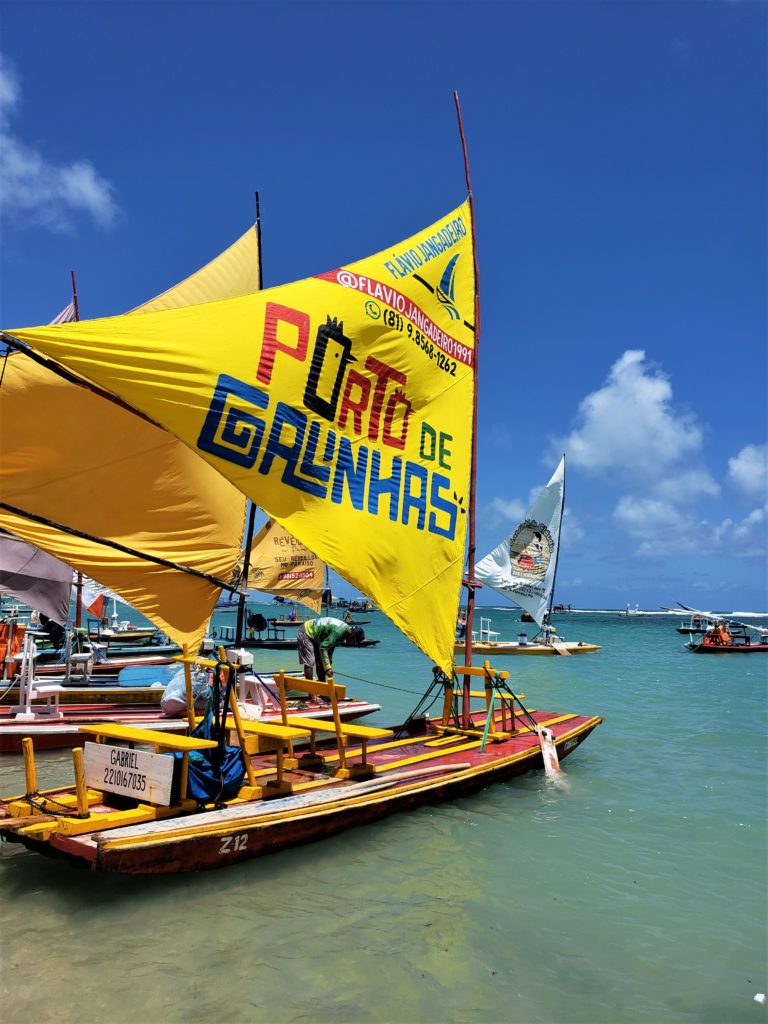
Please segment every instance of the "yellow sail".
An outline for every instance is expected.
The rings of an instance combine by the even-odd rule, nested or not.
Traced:
[[[181,282],[138,307],[131,312],[139,312],[175,308],[223,299],[256,291],[260,289],[257,229],[253,226],[233,244],[213,260]]]
[[[229,581],[241,550],[246,497],[172,435],[107,400],[69,382],[18,353],[8,357],[0,393],[0,431],[3,453],[0,469],[0,491],[3,503],[94,537],[111,539],[122,545]],[[196,650],[220,591],[213,583],[0,509],[0,528],[37,545],[116,592],[177,641]],[[205,302],[258,289],[258,242],[254,227],[216,260],[147,305]]]
[[[248,586],[258,590],[296,600],[307,606],[317,613],[321,611],[324,570],[324,564],[307,547],[289,533],[283,526],[273,520],[269,520],[253,538],[248,576]]]
[[[374,256],[297,283],[223,301],[93,321],[8,332],[107,389],[175,434],[338,572],[375,601],[396,625],[447,671],[451,665],[465,542],[474,380],[474,267],[469,203],[464,204],[428,228]]]

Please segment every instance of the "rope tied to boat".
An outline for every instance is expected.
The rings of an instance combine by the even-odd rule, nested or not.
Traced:
[[[421,697],[416,706],[402,723],[394,732],[395,738],[400,738],[404,731],[408,730],[409,723],[428,713],[439,698],[444,689],[447,678],[438,666],[433,666],[433,679],[427,690]],[[435,689],[435,695],[430,698]]]
[[[82,819],[87,819],[90,815],[90,811],[83,813],[79,813],[74,807],[56,800],[52,797],[41,794],[38,790],[25,795],[25,799],[29,803],[30,807],[42,814],[51,815],[57,817],[74,817]]]
[[[419,696],[419,692],[413,690],[384,683],[362,677],[358,677],[348,673],[335,670],[334,673],[335,678],[341,677],[395,691],[407,693],[413,696]]]

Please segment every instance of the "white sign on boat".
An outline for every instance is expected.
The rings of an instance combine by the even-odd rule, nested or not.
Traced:
[[[86,742],[84,746],[85,774],[86,784],[90,787],[135,798],[144,802],[166,805],[170,803],[174,758],[166,755],[119,746]]]

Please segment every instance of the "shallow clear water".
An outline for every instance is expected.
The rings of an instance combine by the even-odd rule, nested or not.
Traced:
[[[212,873],[154,878],[97,876],[4,844],[0,850],[1,947],[0,1010],[4,1024],[53,1021],[464,1022],[764,1022],[767,1008],[754,1002],[755,993],[768,991],[766,972],[766,691],[768,656],[699,656],[685,653],[673,619],[564,616],[555,621],[566,638],[604,644],[597,654],[574,657],[503,659],[530,707],[601,714],[606,721],[564,764],[565,780],[556,786],[538,774],[493,787],[474,797],[400,816],[309,846]],[[391,723],[410,711],[430,677],[429,663],[377,612],[365,633],[383,640],[375,650],[337,650],[335,667],[352,692],[385,705],[377,720]],[[70,754],[53,752],[37,757],[41,787],[70,778]],[[20,758],[0,761],[3,793],[24,790]],[[493,627],[511,640],[520,628],[511,612],[493,610]],[[296,659],[259,651],[261,668],[294,667]]]

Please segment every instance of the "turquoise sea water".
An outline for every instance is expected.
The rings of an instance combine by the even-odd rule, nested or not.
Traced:
[[[98,876],[5,844],[0,850],[1,951],[0,1014],[5,1024],[57,1021],[140,1022],[596,1022],[765,1022],[768,1006],[754,1002],[754,994],[768,991],[766,968],[766,804],[768,655],[697,656],[685,652],[673,619],[570,615],[554,620],[566,638],[603,644],[597,654],[566,658],[506,658],[515,686],[531,707],[602,714],[605,723],[564,763],[565,780],[555,786],[540,773],[490,788],[477,796],[388,819],[319,843],[215,872],[156,878]],[[396,721],[410,711],[429,678],[429,663],[377,612],[365,633],[383,640],[375,650],[337,650],[335,666],[353,692],[385,705],[380,722]],[[51,785],[71,777],[69,752],[38,756],[39,785]],[[0,761],[3,793],[24,790],[20,758]],[[512,640],[520,627],[512,611],[492,610],[493,627]],[[295,660],[260,651],[260,667],[293,666]]]

